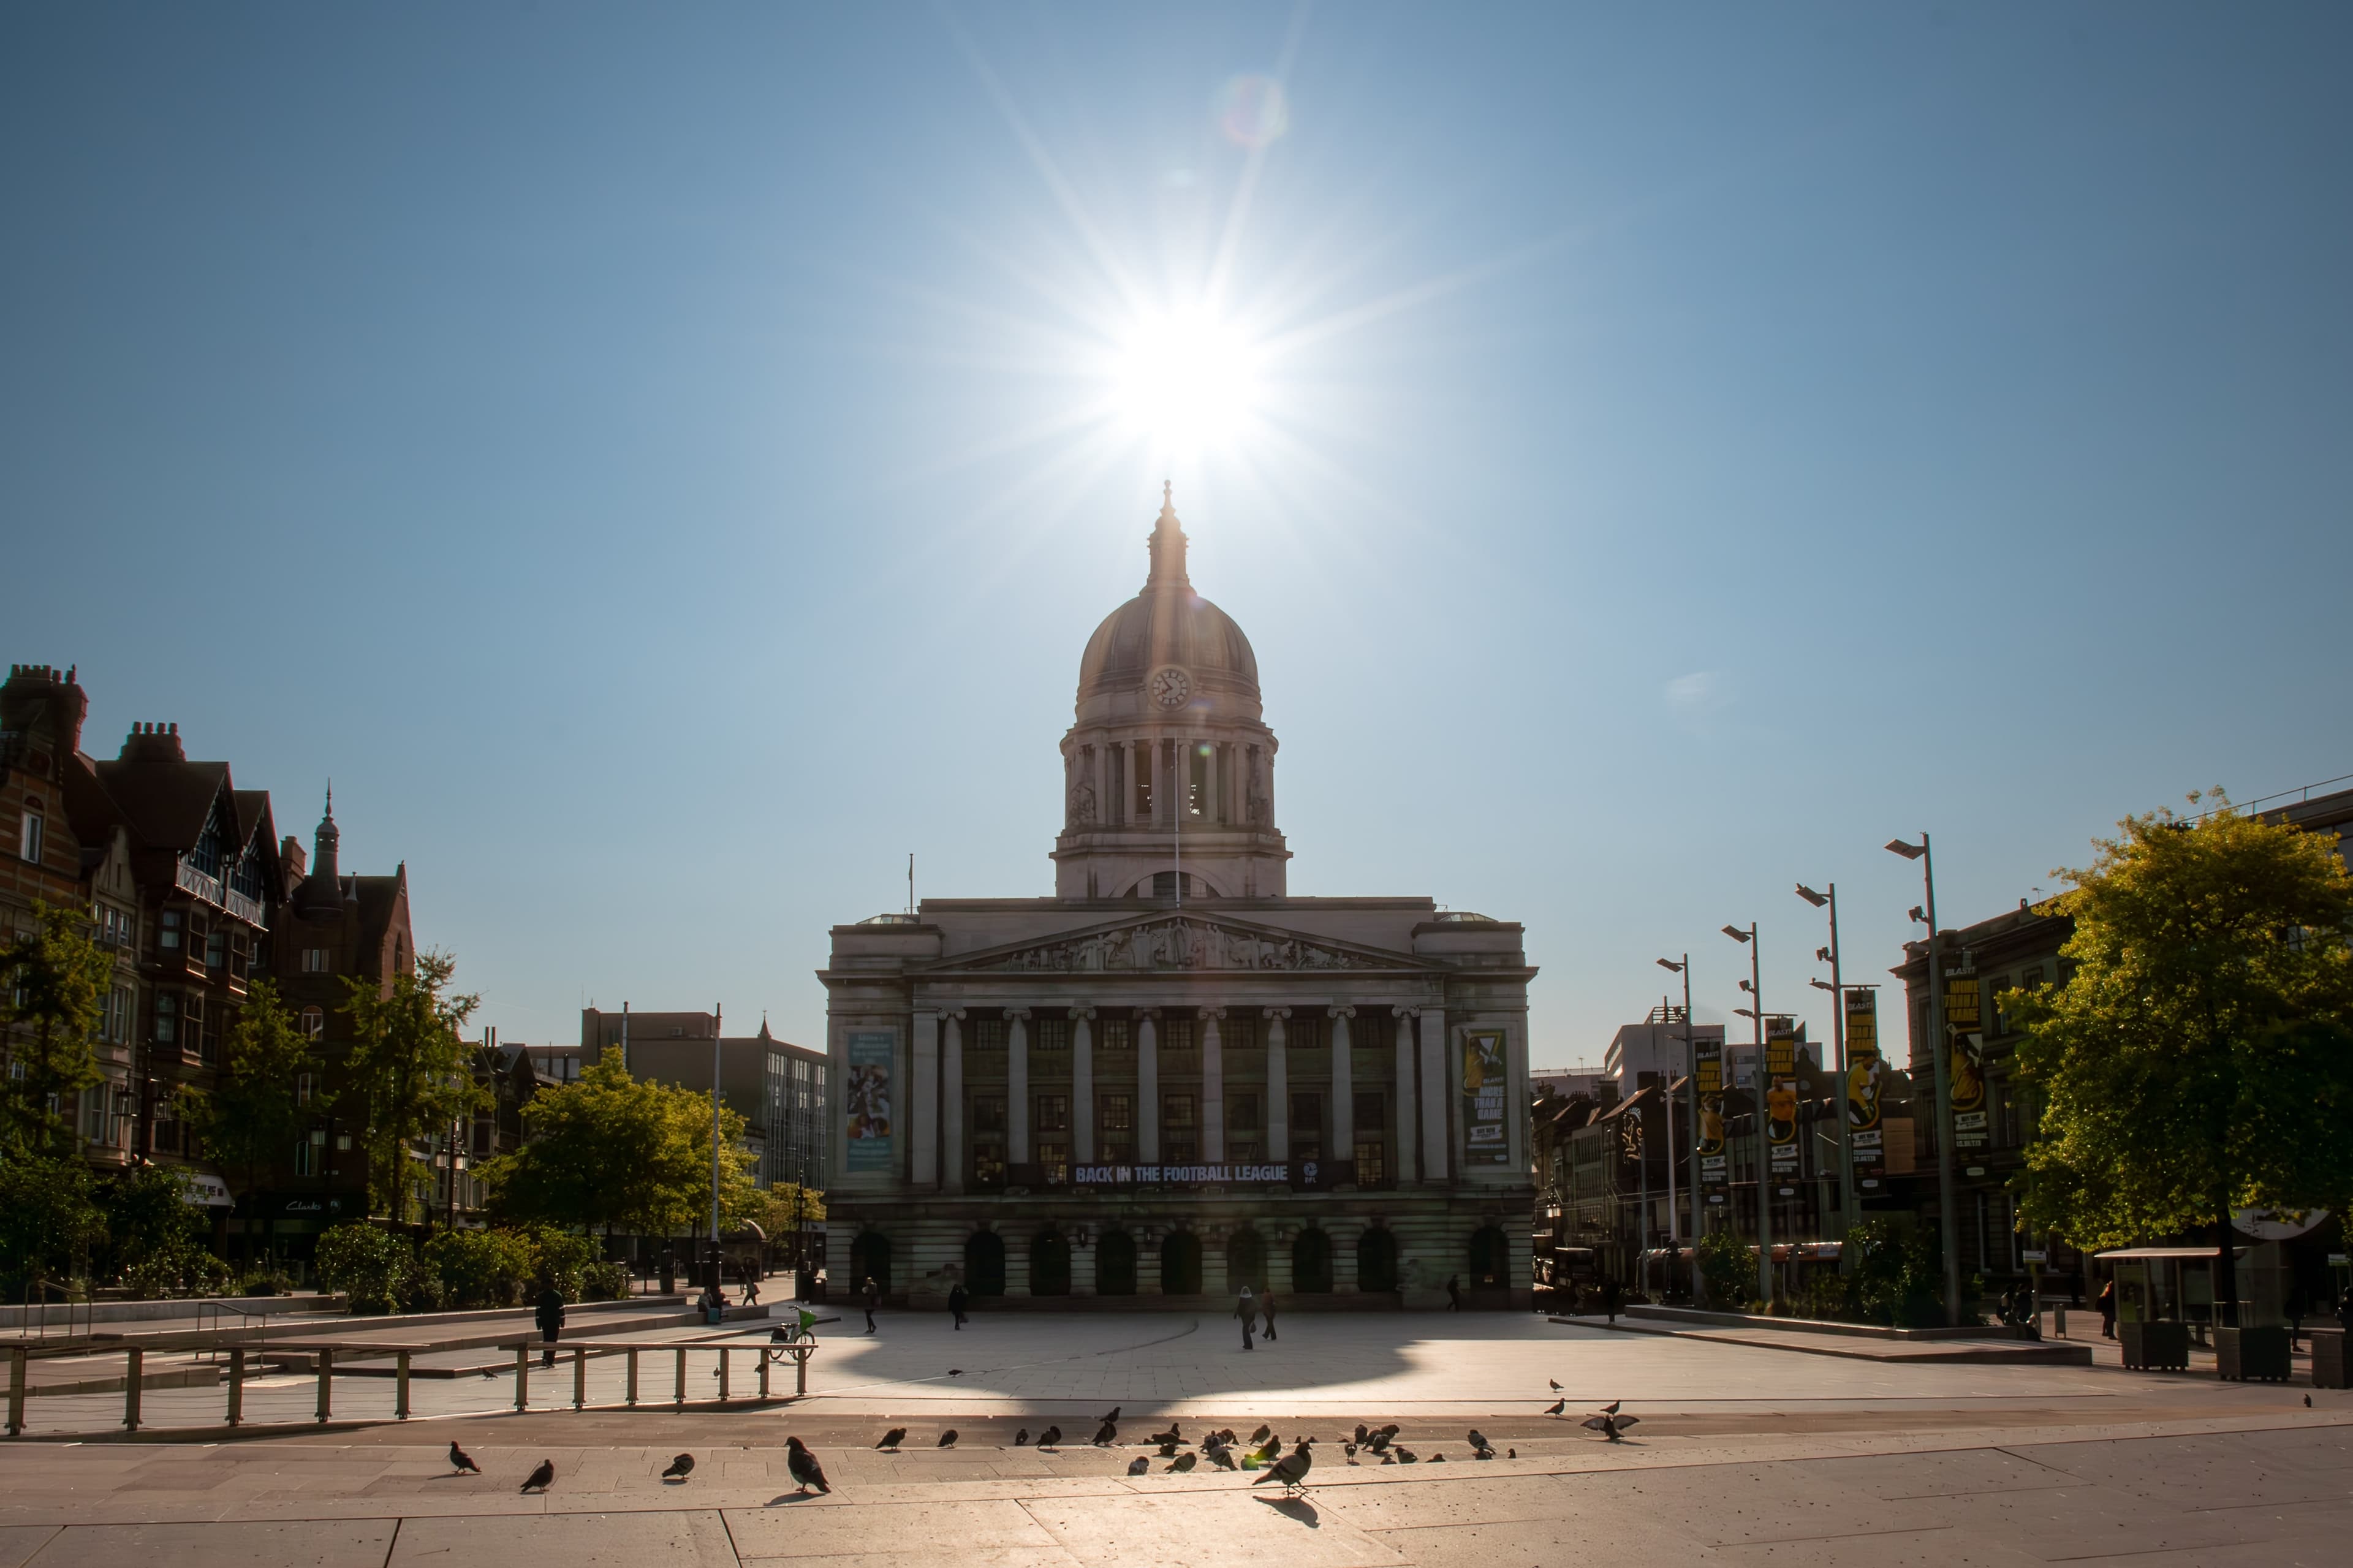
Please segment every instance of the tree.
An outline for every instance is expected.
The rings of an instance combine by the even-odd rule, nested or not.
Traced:
[[[270,982],[256,981],[225,1045],[220,1079],[213,1093],[194,1104],[193,1123],[211,1155],[226,1169],[241,1173],[240,1196],[249,1195],[258,1185],[261,1167],[285,1156],[306,1131],[308,1118],[325,1110],[326,1095],[314,1089],[307,1107],[301,1098],[302,1075],[319,1076],[322,1059]]]
[[[2024,1214],[2084,1247],[2110,1246],[2217,1226],[2217,1288],[2226,1322],[2236,1322],[2231,1215],[2237,1206],[2343,1207],[2353,1195],[2353,954],[2347,950],[2353,887],[2332,838],[2239,814],[2224,799],[2221,809],[2191,820],[2166,812],[2126,819],[2087,870],[2056,872],[2075,883],[2057,902],[2075,926],[2062,952],[2063,984],[2001,996],[2025,1030],[2016,1066],[2044,1104],[2037,1138],[2029,1149]]]
[[[414,973],[399,974],[385,988],[361,979],[345,979],[348,995],[343,1010],[353,1019],[354,1040],[346,1060],[345,1104],[358,1115],[372,1209],[406,1220],[421,1179],[410,1170],[413,1141],[445,1131],[454,1121],[488,1101],[472,1079],[470,1048],[459,1034],[479,1002],[478,996],[447,992],[455,960],[437,951],[418,953]]]
[[[11,1300],[24,1300],[28,1284],[88,1275],[90,1248],[105,1238],[105,1218],[94,1202],[90,1171],[78,1157],[0,1157],[0,1291]]]
[[[166,1296],[181,1290],[226,1289],[229,1282],[227,1268],[204,1245],[208,1228],[204,1210],[188,1204],[186,1184],[179,1169],[150,1164],[96,1184],[95,1194],[107,1231],[96,1276],[117,1279],[142,1299]]]
[[[35,902],[32,912],[35,924],[0,950],[0,1016],[9,1026],[6,1050],[22,1073],[0,1078],[6,1125],[0,1129],[0,1142],[28,1152],[43,1151],[62,1156],[77,1152],[69,1107],[72,1096],[101,1079],[95,1049],[113,961],[88,934],[89,919],[78,911]]]

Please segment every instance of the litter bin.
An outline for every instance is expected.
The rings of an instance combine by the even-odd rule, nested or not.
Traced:
[[[2216,1327],[2214,1334],[2219,1378],[2228,1381],[2265,1381],[2286,1382],[2290,1375],[2290,1332],[2285,1327]]]
[[[2344,1330],[2313,1330],[2308,1331],[2312,1345],[2311,1384],[2316,1387],[2336,1389],[2353,1387],[2353,1383],[2348,1383],[2348,1335]]]

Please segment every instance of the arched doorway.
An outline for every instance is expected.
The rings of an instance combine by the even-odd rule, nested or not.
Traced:
[[[891,1292],[892,1244],[888,1237],[880,1232],[867,1231],[859,1235],[851,1246],[849,1290],[853,1293],[862,1291],[866,1279],[872,1279],[880,1291],[886,1296]]]
[[[1265,1249],[1262,1237],[1253,1229],[1245,1226],[1235,1229],[1228,1238],[1226,1251],[1229,1288],[1237,1292],[1246,1285],[1255,1292],[1262,1292],[1266,1288]]]
[[[975,1297],[1003,1297],[1006,1284],[1006,1252],[1002,1237],[993,1231],[975,1231],[966,1240],[965,1250],[965,1282],[968,1292]]]
[[[1030,1288],[1032,1295],[1038,1297],[1063,1297],[1071,1294],[1071,1274],[1069,1239],[1057,1230],[1050,1228],[1039,1232],[1030,1243]]]
[[[1134,1296],[1137,1289],[1135,1239],[1129,1232],[1114,1228],[1101,1233],[1096,1245],[1096,1288],[1099,1294],[1110,1296]]]
[[[1370,1226],[1361,1233],[1357,1242],[1358,1287],[1360,1290],[1369,1292],[1389,1292],[1398,1289],[1398,1248],[1395,1236],[1385,1227]]]
[[[1162,1290],[1166,1295],[1198,1295],[1202,1289],[1202,1245],[1199,1237],[1190,1231],[1170,1232],[1162,1242]]]
[[[1331,1238],[1321,1229],[1311,1227],[1302,1230],[1293,1243],[1292,1251],[1293,1290],[1299,1292],[1329,1293],[1334,1286]]]
[[[1469,1244],[1469,1283],[1473,1289],[1501,1289],[1509,1288],[1510,1244],[1504,1231],[1492,1224],[1473,1233]]]

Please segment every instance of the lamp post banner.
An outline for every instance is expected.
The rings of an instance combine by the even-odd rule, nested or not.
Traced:
[[[1770,1022],[1766,1044],[1767,1086],[1764,1100],[1771,1174],[1777,1178],[1791,1177],[1798,1173],[1799,1160],[1796,1074],[1797,1039],[1791,1024],[1784,1019]]]
[[[1725,1188],[1729,1179],[1724,1113],[1723,1041],[1704,1039],[1694,1041],[1696,1091],[1699,1109],[1696,1147],[1700,1181],[1710,1205],[1722,1205],[1725,1201]]]
[[[1973,968],[1960,974],[1947,974],[1944,1006],[1955,1149],[1983,1149],[1988,1135],[1980,987]]]
[[[1883,1131],[1882,1125],[1882,1100],[1884,1068],[1876,1039],[1875,992],[1867,988],[1850,989],[1844,996],[1844,1018],[1847,1042],[1846,1110],[1854,1165],[1860,1180],[1879,1177],[1883,1164]]]
[[[895,1030],[853,1030],[847,1034],[846,1116],[847,1169],[853,1172],[886,1172],[893,1168],[893,1131],[892,1079],[897,1039]]]

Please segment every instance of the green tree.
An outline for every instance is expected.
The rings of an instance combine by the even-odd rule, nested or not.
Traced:
[[[470,1047],[459,1034],[480,998],[448,991],[455,960],[445,953],[419,952],[414,973],[396,975],[388,986],[346,978],[347,999],[343,1009],[353,1019],[354,1041],[346,1058],[344,1108],[357,1117],[373,1211],[407,1220],[425,1176],[411,1169],[410,1149],[416,1140],[445,1132],[453,1121],[488,1101],[472,1079]]]
[[[73,1097],[100,1079],[96,1049],[103,1006],[112,971],[112,958],[90,938],[85,915],[37,901],[32,911],[34,925],[0,950],[0,1020],[5,1020],[7,1054],[21,1072],[0,1077],[0,1105],[5,1105],[5,1127],[0,1129],[0,1147],[67,1155],[77,1152],[71,1110]]]
[[[2059,872],[2075,884],[2057,903],[2074,921],[2063,984],[2001,996],[2025,1029],[2016,1065],[2043,1107],[2029,1153],[2023,1212],[2083,1247],[2115,1246],[2217,1225],[2219,1300],[2236,1321],[2230,1216],[2236,1206],[2345,1207],[2353,1186],[2353,958],[2347,946],[2353,886],[2329,837],[2243,816],[2223,801],[2221,809],[2189,821],[2167,811],[2125,820],[2087,870]]]
[[[185,1291],[218,1291],[229,1285],[227,1268],[205,1245],[207,1229],[206,1211],[188,1204],[186,1184],[178,1168],[147,1164],[96,1184],[95,1194],[106,1233],[96,1274],[118,1279],[142,1298],[162,1297]]]
[[[105,1238],[105,1218],[94,1202],[92,1175],[78,1156],[0,1157],[0,1289],[10,1301],[23,1300],[28,1285],[35,1280],[57,1282],[88,1275],[90,1248]]]
[[[316,1081],[323,1066],[320,1055],[270,982],[256,981],[225,1045],[219,1081],[212,1093],[191,1105],[193,1123],[213,1160],[242,1178],[238,1194],[248,1195],[257,1188],[263,1167],[284,1158],[306,1131],[309,1118],[324,1110],[328,1096],[314,1088],[309,1105],[302,1104],[301,1079],[307,1073]]]
[[[368,1223],[355,1222],[333,1226],[319,1237],[314,1260],[321,1281],[329,1290],[347,1293],[353,1313],[385,1313],[398,1310],[418,1268],[411,1247],[404,1237]]]

